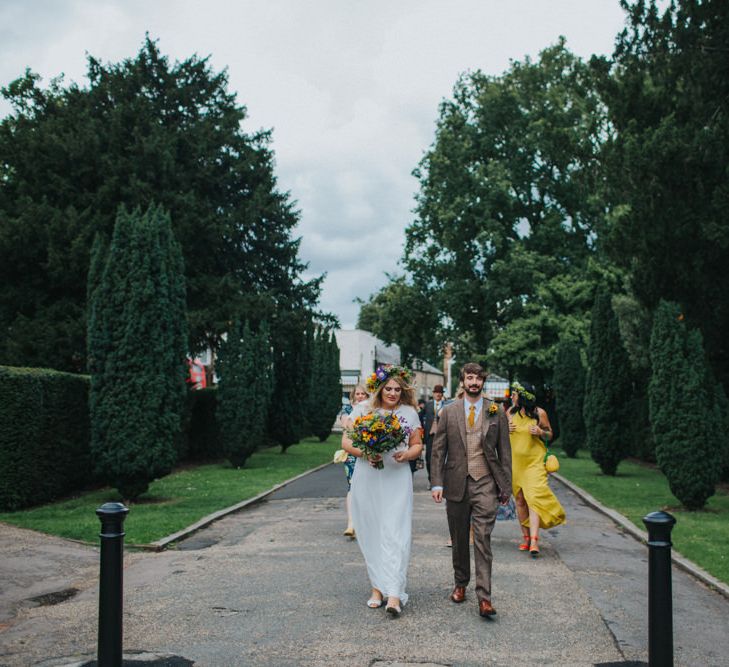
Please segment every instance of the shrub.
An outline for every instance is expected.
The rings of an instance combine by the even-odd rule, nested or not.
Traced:
[[[88,398],[89,377],[42,369],[0,367],[0,509],[14,510],[50,501],[80,488],[90,481]]]

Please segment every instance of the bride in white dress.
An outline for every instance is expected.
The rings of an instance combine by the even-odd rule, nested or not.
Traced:
[[[367,385],[372,391],[370,400],[357,404],[350,416],[351,420],[374,411],[384,414],[394,413],[409,432],[406,442],[381,456],[385,468],[376,469],[344,433],[341,447],[357,458],[351,484],[351,510],[358,543],[365,559],[372,588],[371,596],[367,603],[370,608],[379,608],[387,600],[386,610],[393,617],[400,616],[401,606],[407,602],[406,581],[411,543],[413,492],[411,469],[408,462],[419,457],[422,450],[420,426],[413,389],[408,384],[411,375],[409,370],[398,366],[379,367]]]

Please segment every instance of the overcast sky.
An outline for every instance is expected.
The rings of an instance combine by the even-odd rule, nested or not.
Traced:
[[[581,56],[610,53],[625,18],[617,0],[205,0],[0,0],[0,85],[6,85],[29,67],[47,80],[60,73],[85,86],[86,52],[105,62],[136,56],[147,30],[165,55],[181,60],[193,54],[210,57],[214,70],[229,68],[230,88],[250,113],[245,129],[271,128],[280,188],[290,192],[300,211],[301,255],[313,274],[327,273],[320,307],[339,316],[345,329],[355,325],[358,309],[354,297],[366,298],[386,282],[385,272],[397,273],[406,227],[411,220],[417,183],[411,173],[433,141],[439,101],[449,96],[459,74],[470,69],[499,75],[511,61],[533,56],[564,34],[569,48]],[[6,115],[10,108],[0,100],[0,116]]]

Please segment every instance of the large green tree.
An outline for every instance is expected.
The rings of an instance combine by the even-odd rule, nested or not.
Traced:
[[[507,375],[517,372],[541,385],[551,375],[555,346],[563,333],[586,341],[586,316],[591,305],[594,282],[589,267],[597,221],[603,213],[599,196],[599,150],[606,131],[605,109],[595,89],[592,69],[568,50],[562,41],[542,52],[537,61],[514,62],[502,76],[489,76],[479,71],[461,75],[450,98],[441,104],[434,143],[414,173],[420,184],[413,223],[407,228],[403,262],[408,279],[394,282],[362,308],[376,311],[404,286],[412,285],[411,292],[428,296],[426,307],[428,341],[453,341],[457,355],[483,357],[490,368]],[[423,342],[407,331],[394,340],[419,354]]]
[[[688,320],[701,330],[711,365],[726,389],[729,385],[729,353],[725,333],[729,328],[729,275],[725,269],[729,255],[729,129],[729,4],[724,0],[677,0],[667,3],[644,0],[632,2],[622,1],[628,17],[627,28],[619,37],[612,62],[594,59],[595,71],[603,71],[603,91],[614,131],[604,151],[610,206],[609,223],[601,239],[614,261],[630,271],[633,293],[651,312],[662,299],[677,302]]]
[[[138,209],[130,213],[120,206],[110,246],[105,252],[97,243],[94,260],[96,284],[89,285],[90,302],[89,335],[91,449],[94,466],[101,479],[118,489],[124,498],[134,499],[146,491],[150,481],[168,473],[176,461],[186,392],[185,388],[187,339],[183,256],[172,231],[170,219],[161,207],[150,206],[144,214]]]
[[[97,234],[108,244],[119,204],[131,210],[154,199],[170,212],[185,261],[191,348],[216,347],[235,315],[272,322],[272,311],[314,307],[319,292],[319,279],[307,282],[300,277],[304,268],[297,256],[299,241],[291,236],[299,217],[289,197],[277,188],[269,131],[247,133],[241,128],[247,112],[228,89],[227,72],[214,72],[207,60],[195,56],[172,64],[148,37],[136,56],[111,65],[88,57],[87,86],[66,85],[58,78],[43,88],[38,76],[29,71],[1,91],[14,110],[0,122],[0,296],[0,362],[18,365],[40,365],[75,371],[85,370],[86,282],[92,241]]]
[[[356,328],[371,332],[387,344],[395,344],[399,346],[403,362],[407,364],[417,357],[438,365],[442,352],[442,346],[438,342],[439,325],[436,301],[439,297],[438,290],[426,290],[422,284],[417,285],[403,276],[388,276],[389,281],[382,289],[370,296],[368,302],[361,302]]]

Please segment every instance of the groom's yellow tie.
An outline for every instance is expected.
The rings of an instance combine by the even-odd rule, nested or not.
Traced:
[[[469,409],[468,422],[469,427],[473,427],[475,423],[475,406],[471,405]]]

